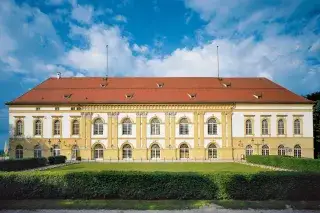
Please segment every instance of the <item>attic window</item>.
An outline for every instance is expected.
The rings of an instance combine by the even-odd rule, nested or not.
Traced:
[[[36,111],[39,111],[40,109],[40,107],[36,107]]]
[[[75,109],[80,110],[81,110],[81,107],[78,107]]]
[[[59,107],[55,107],[55,111],[59,111]]]
[[[256,93],[252,95],[257,99],[261,99],[262,97],[262,93]]]
[[[157,87],[160,88],[164,87],[164,83],[157,83]]]
[[[131,94],[127,94],[125,95],[126,99],[132,99],[134,95],[132,92]]]
[[[67,99],[71,98],[72,94],[66,94],[65,93],[64,98]]]
[[[231,87],[231,83],[229,82],[225,82],[221,84],[225,87]]]
[[[193,99],[196,98],[197,94],[195,93],[190,93],[187,95],[191,98],[189,99]]]
[[[75,107],[71,107],[72,112],[74,109],[75,111]]]

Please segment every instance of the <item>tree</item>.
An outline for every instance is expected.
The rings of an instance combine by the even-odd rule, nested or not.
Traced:
[[[305,96],[308,99],[316,102],[315,106],[314,104],[313,114],[313,118],[314,136],[314,146],[315,150],[314,152],[315,156],[313,157],[318,158],[320,158],[320,91],[318,92],[312,93]]]

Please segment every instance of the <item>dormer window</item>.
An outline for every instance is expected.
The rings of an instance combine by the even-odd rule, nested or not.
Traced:
[[[231,87],[231,83],[229,82],[225,82],[221,84],[225,87]]]
[[[55,111],[59,111],[59,107],[55,107]]]
[[[127,94],[125,95],[126,99],[132,99],[134,95],[132,92],[131,94]]]
[[[195,93],[189,93],[188,95],[190,99],[192,99],[196,98],[197,94]]]
[[[164,83],[157,83],[157,87],[160,88],[164,87]]]
[[[252,95],[257,99],[261,99],[262,97],[262,93],[256,93]]]
[[[64,98],[67,99],[71,98],[72,94],[66,94],[65,93]]]
[[[100,86],[100,87],[105,88],[107,85],[105,83],[101,83]]]

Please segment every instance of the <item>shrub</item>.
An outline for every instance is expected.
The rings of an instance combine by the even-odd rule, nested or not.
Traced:
[[[267,156],[255,155],[251,155],[253,156],[247,156],[247,162],[251,163],[264,165],[277,167],[301,171],[320,172],[320,161],[312,159],[302,158],[297,158],[286,156],[279,156],[275,155]]]
[[[17,171],[35,168],[45,166],[47,165],[47,159],[45,158],[29,158],[27,159],[14,159],[10,160],[0,161],[0,171]]]
[[[76,158],[77,161],[81,161],[81,157],[79,156],[77,157]]]
[[[50,165],[57,164],[61,164],[65,163],[67,158],[65,157],[67,156],[63,156],[62,155],[58,156],[52,156],[48,157],[48,160]]]
[[[29,173],[24,172],[10,173],[4,173],[0,174],[0,199],[36,199],[40,198],[49,199],[156,199],[232,199],[255,200],[320,200],[320,174],[293,172],[269,172],[249,174],[225,173],[212,173],[208,174],[190,173],[150,172],[117,172],[113,171],[91,172],[56,172],[44,171]]]

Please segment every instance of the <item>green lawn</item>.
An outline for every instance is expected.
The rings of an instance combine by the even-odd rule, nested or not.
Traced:
[[[240,172],[251,172],[253,173],[263,171],[267,171],[267,169],[263,169],[258,167],[249,166],[241,164],[235,163],[97,163],[93,162],[91,163],[83,163],[70,165],[58,168],[51,169],[48,171],[101,171],[105,170],[128,171],[157,171],[180,172],[212,172],[219,171],[219,172],[223,171]]]

